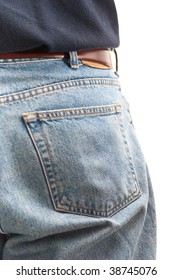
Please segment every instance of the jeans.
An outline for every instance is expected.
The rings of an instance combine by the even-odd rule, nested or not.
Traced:
[[[110,259],[109,260],[155,259],[156,243],[156,229],[155,208],[152,187],[146,163],[137,139],[135,130],[132,122],[128,103],[121,91],[118,76],[111,70],[106,70],[85,66],[81,63],[77,69],[71,68],[67,62],[62,59],[32,59],[0,60],[0,258],[6,260],[39,260],[43,259],[58,260]]]

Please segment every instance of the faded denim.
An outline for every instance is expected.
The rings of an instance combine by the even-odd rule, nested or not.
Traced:
[[[118,77],[112,70],[105,70],[87,67],[81,64],[78,69],[71,69],[66,61],[59,59],[18,59],[16,60],[0,60],[0,218],[0,250],[1,258],[5,260],[42,259],[116,259],[155,259],[156,243],[156,232],[155,207],[151,183],[145,160],[138,142],[131,118],[128,102],[122,95]]]

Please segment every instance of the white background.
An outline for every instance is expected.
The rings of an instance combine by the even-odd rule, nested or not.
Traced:
[[[155,195],[157,215],[158,239],[157,259],[162,262],[166,262],[172,264],[173,259],[172,255],[173,251],[173,158],[173,0],[115,0],[118,13],[120,30],[120,47],[118,52],[119,56],[119,71],[122,91],[130,103],[132,117],[142,149],[149,167]]]

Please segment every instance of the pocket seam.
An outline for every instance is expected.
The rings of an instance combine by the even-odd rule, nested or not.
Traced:
[[[134,170],[134,165],[132,160],[131,155],[129,148],[128,143],[125,132],[124,127],[122,120],[122,116],[118,116],[117,114],[117,117],[119,124],[120,129],[124,144],[125,148],[129,163],[131,169],[132,175],[135,181],[135,187],[136,185],[135,191],[131,194],[134,194],[137,190],[138,192],[139,194],[140,192],[140,190],[138,186],[138,181],[136,175],[135,168]]]
[[[55,110],[43,111],[36,112],[26,113],[23,114],[23,119],[24,117],[25,122],[35,121],[38,120],[57,119],[62,118],[66,118],[71,117],[69,118],[76,117],[86,117],[84,116],[107,114],[116,113],[120,112],[121,106],[122,105],[116,104],[111,105],[97,106],[88,107],[72,108]],[[103,109],[105,110],[101,110],[101,108]],[[100,108],[100,112],[99,110]]]

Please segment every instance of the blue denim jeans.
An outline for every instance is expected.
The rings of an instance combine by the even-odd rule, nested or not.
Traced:
[[[73,70],[63,59],[17,59],[15,60],[0,60],[0,251],[1,259],[8,260],[71,259],[75,260],[92,259],[122,260],[135,259],[155,259],[156,239],[155,207],[151,183],[145,160],[138,142],[130,114],[128,103],[121,92],[118,76],[111,70],[104,70],[90,67],[80,64],[79,68]]]

